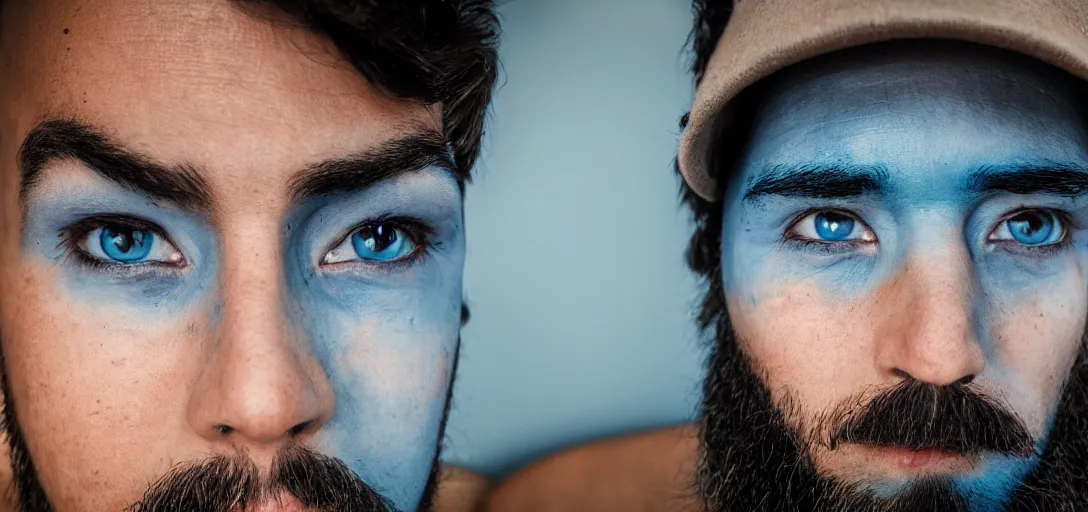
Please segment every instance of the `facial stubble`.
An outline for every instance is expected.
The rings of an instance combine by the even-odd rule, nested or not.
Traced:
[[[789,420],[801,417],[798,401],[788,394],[777,401],[740,345],[725,312],[717,318],[714,343],[708,362],[700,419],[701,449],[697,478],[698,491],[708,511],[719,512],[751,510],[849,512],[929,510],[938,512],[970,510],[972,503],[957,490],[951,479],[919,479],[903,492],[891,498],[882,498],[862,486],[839,481],[820,473],[811,457],[812,435],[797,432]],[[1088,476],[1082,468],[1088,463],[1088,364],[1088,348],[1082,338],[1080,353],[1071,369],[1044,448],[1032,472],[1020,483],[1002,510],[1009,511],[1088,511]],[[988,431],[969,440],[973,446],[989,442],[1005,451],[1023,451],[1023,439],[1004,438],[1000,432]],[[868,420],[879,414],[858,416],[853,432],[871,441],[884,434]],[[943,448],[956,447],[958,440],[949,435]],[[995,420],[995,425],[1007,424],[1011,419]]]
[[[135,512],[185,511],[190,512],[225,512],[235,505],[244,505],[280,492],[286,492],[300,500],[305,506],[328,512],[395,512],[392,503],[363,481],[339,460],[319,454],[299,445],[291,444],[278,453],[267,482],[260,479],[260,470],[244,457],[215,456],[177,466],[150,486],[140,500],[125,510]],[[8,444],[13,474],[13,480],[7,494],[16,498],[17,512],[54,512],[39,478],[14,406],[2,350],[0,348],[0,390],[3,394],[3,409],[0,413],[0,424]],[[432,510],[439,483],[442,444],[452,402],[452,392],[458,369],[461,341],[458,337],[432,464],[418,511],[427,512]],[[463,322],[467,320],[467,309],[463,309]]]

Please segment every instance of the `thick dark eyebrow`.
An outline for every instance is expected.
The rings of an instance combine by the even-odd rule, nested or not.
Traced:
[[[23,141],[18,158],[21,171],[20,201],[25,205],[29,195],[39,183],[48,165],[56,160],[77,159],[100,176],[121,186],[157,200],[163,200],[192,211],[209,211],[212,203],[210,188],[204,179],[190,165],[167,166],[150,157],[125,148],[91,125],[72,118],[49,118],[38,124]]]
[[[316,197],[367,189],[379,183],[405,173],[431,168],[436,168],[449,172],[457,181],[462,193],[468,177],[458,171],[450,150],[444,137],[434,131],[424,131],[409,136],[388,141],[374,149],[358,155],[321,162],[295,175],[290,181],[291,199],[295,205]]]
[[[1018,194],[1043,194],[1070,197],[1076,197],[1088,193],[1088,168],[1076,165],[1061,164],[1057,165],[1033,165],[985,166],[971,173],[968,178],[967,187],[970,191],[978,193],[1003,192]]]
[[[767,195],[828,199],[856,197],[868,193],[884,193],[889,175],[884,167],[876,166],[773,165],[767,168],[748,188],[744,196],[745,202]]]
[[[73,118],[50,118],[38,124],[24,140],[19,153],[19,165],[21,169],[20,201],[25,205],[29,195],[40,182],[49,164],[57,160],[76,159],[103,178],[153,199],[167,201],[188,210],[206,212],[211,211],[213,196],[209,185],[196,169],[187,164],[171,166],[161,163],[150,157],[126,148],[89,124]],[[380,182],[408,172],[434,167],[450,172],[457,180],[461,191],[469,177],[458,171],[445,138],[433,131],[423,131],[405,137],[391,140],[370,151],[357,155],[323,161],[298,173],[290,182],[292,201],[297,203],[316,196],[366,189]]]

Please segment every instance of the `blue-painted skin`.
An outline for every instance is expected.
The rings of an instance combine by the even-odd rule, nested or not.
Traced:
[[[979,353],[977,385],[1005,402],[1026,421],[1042,450],[1059,396],[1057,388],[1068,372],[1085,327],[1088,203],[1082,195],[977,190],[980,176],[1052,168],[1088,173],[1088,140],[1078,92],[1067,79],[1039,64],[997,53],[960,54],[921,50],[878,53],[860,50],[841,60],[817,60],[784,73],[768,90],[749,143],[726,190],[722,242],[722,277],[730,314],[746,351],[768,376],[772,390],[791,393],[806,417],[791,420],[810,428],[815,417],[852,396],[895,384],[894,365],[914,362],[913,370],[926,370],[921,353],[934,355],[929,367],[938,368],[945,353],[969,363]],[[976,511],[996,510],[1038,460],[989,455],[975,469],[951,476]],[[823,451],[815,454],[823,472],[866,484],[879,495],[895,494],[915,478],[910,474],[889,472],[868,459]],[[773,179],[800,176],[867,177],[866,185],[836,198],[752,193]]]
[[[291,294],[288,305],[298,324],[309,334],[314,352],[336,387],[337,404],[334,416],[321,436],[322,451],[343,459],[359,476],[392,499],[401,510],[414,510],[423,491],[437,445],[437,435],[456,352],[461,316],[461,278],[465,252],[460,192],[455,181],[440,170],[429,170],[422,177],[383,183],[362,193],[331,197],[305,204],[288,217],[286,277]],[[425,250],[417,260],[362,261],[374,255],[357,250],[341,263],[319,264],[345,239],[350,245],[360,221],[392,217],[416,218],[433,232],[419,248]],[[361,348],[356,339],[366,339],[371,346]]]
[[[178,318],[203,317],[212,332],[222,323],[221,252],[229,245],[256,250],[282,246],[284,277],[283,318],[304,336],[307,349],[322,365],[336,394],[333,416],[316,435],[315,449],[340,459],[403,511],[417,509],[437,448],[438,434],[459,337],[461,314],[461,277],[465,252],[462,222],[462,197],[456,180],[445,170],[427,169],[378,184],[367,190],[316,199],[295,208],[283,220],[282,240],[224,240],[210,218],[154,202],[106,181],[72,163],[62,163],[57,171],[47,171],[43,182],[29,198],[22,236],[24,255],[58,269],[61,298],[118,317],[119,321],[138,318],[153,330],[174,325]],[[160,340],[151,335],[145,339],[120,339],[135,350],[152,350]],[[104,215],[110,220],[83,232],[73,232],[72,228]],[[115,220],[120,217],[138,220],[136,227]]]

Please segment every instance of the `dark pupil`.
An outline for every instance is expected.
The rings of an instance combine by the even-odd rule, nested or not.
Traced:
[[[136,230],[120,228],[122,229],[112,230],[112,242],[117,249],[122,253],[127,253],[131,251],[134,246],[143,244],[144,232]]]
[[[825,212],[823,216],[829,228],[834,225],[837,224],[835,231],[841,231],[846,224],[852,220],[850,217],[833,212]]]
[[[374,239],[374,244],[372,250],[376,252],[382,252],[397,241],[397,230],[382,224],[376,225],[364,228],[360,233],[363,240]]]
[[[1017,216],[1013,221],[1024,224],[1021,229],[1023,234],[1030,237],[1031,236],[1044,227],[1046,220],[1042,215],[1035,213],[1026,213]]]

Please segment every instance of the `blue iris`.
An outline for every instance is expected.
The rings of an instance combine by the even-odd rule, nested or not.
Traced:
[[[1054,243],[1050,239],[1056,230],[1055,221],[1052,215],[1039,212],[1026,212],[1009,219],[1007,224],[1011,237],[1017,242],[1028,246]]]
[[[399,230],[388,225],[376,224],[377,225],[362,228],[352,235],[352,243],[358,256],[363,260],[378,261],[389,261],[405,256],[412,248],[411,242],[406,240]]]
[[[817,213],[814,218],[816,234],[823,240],[828,241],[846,241],[854,229],[855,222],[853,218],[843,215],[831,212]]]
[[[154,234],[143,230],[122,228],[116,229],[107,226],[101,228],[101,233],[99,239],[100,246],[104,254],[113,260],[124,263],[136,262],[145,258],[150,254],[154,240]]]

